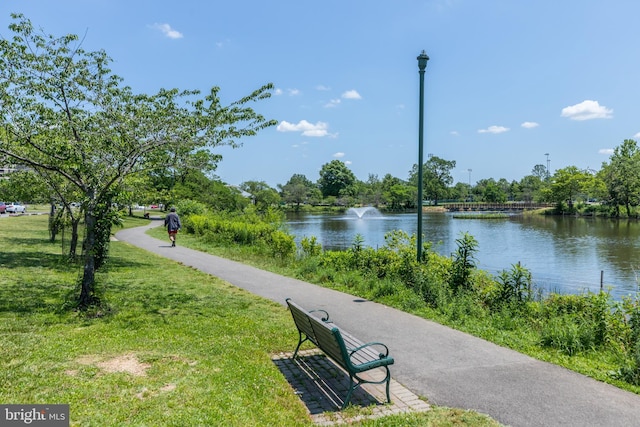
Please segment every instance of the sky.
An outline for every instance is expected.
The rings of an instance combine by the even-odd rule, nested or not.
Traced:
[[[598,171],[624,139],[640,139],[640,3],[636,0],[367,0],[328,0],[313,2],[294,0],[200,0],[0,0],[0,37],[9,38],[10,13],[22,13],[48,35],[79,34],[85,51],[105,50],[113,60],[112,71],[137,93],[156,94],[162,87],[206,92],[218,85],[223,104],[231,104],[269,82],[275,86],[272,97],[251,105],[254,110],[279,124],[243,140],[241,148],[219,147],[213,150],[224,157],[214,174],[227,183],[237,185],[247,181],[263,181],[275,188],[299,173],[316,183],[323,165],[337,159],[344,162],[360,181],[373,175],[408,179],[412,167],[418,163],[420,82],[417,57],[424,50],[430,58],[424,75],[424,161],[431,155],[457,162],[451,174],[455,182],[472,183],[489,178],[519,181],[538,165],[549,166],[550,172],[569,166]]]

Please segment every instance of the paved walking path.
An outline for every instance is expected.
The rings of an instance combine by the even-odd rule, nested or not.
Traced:
[[[392,370],[393,378],[413,392],[428,398],[429,402],[439,405],[473,410],[487,414],[505,425],[516,426],[600,426],[604,427],[627,426],[640,426],[640,396],[597,381],[555,365],[549,364],[469,335],[395,309],[343,293],[265,271],[233,261],[179,246],[172,248],[168,240],[159,240],[144,234],[148,228],[160,225],[160,221],[153,221],[149,226],[123,230],[117,233],[116,238],[218,277],[238,287],[285,305],[285,298],[290,297],[304,307],[326,309],[336,323],[365,341],[380,341],[387,344],[395,360]]]

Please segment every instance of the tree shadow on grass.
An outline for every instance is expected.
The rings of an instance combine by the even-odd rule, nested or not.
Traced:
[[[82,274],[82,258],[78,257],[76,261],[70,261],[66,255],[42,252],[22,251],[0,252],[0,271],[2,275],[0,279],[0,313],[19,313],[48,312],[52,313],[59,312],[74,308],[73,300],[78,290],[78,282]],[[107,273],[109,269],[142,267],[144,263],[134,261],[121,257],[109,258],[108,264],[103,270]],[[30,240],[32,244],[42,244],[42,240],[35,239],[21,239],[20,244],[28,244]],[[17,271],[25,271],[24,276]],[[98,282],[97,287],[101,286]]]
[[[65,256],[58,254],[43,253],[37,252],[25,251],[23,252],[8,252],[0,253],[0,268],[5,268],[9,269],[14,268],[29,268],[38,267],[56,270],[57,271],[69,271],[76,267],[71,264]]]
[[[21,313],[21,314],[44,311],[49,312],[56,312],[60,310],[61,304],[69,293],[69,285],[57,282],[47,282],[45,277],[42,281],[35,283],[26,283],[17,278],[17,280],[9,280],[0,286],[0,313],[4,312],[9,313]]]

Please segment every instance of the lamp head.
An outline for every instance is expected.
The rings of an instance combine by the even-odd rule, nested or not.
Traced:
[[[424,50],[423,50],[419,56],[417,57],[419,68],[421,71],[425,69],[427,65],[427,60],[428,62],[429,58]]]

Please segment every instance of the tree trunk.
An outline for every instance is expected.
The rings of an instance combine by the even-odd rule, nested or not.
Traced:
[[[80,218],[76,218],[72,216],[71,219],[71,224],[72,232],[69,250],[69,256],[72,260],[76,258],[77,252],[77,247],[79,239],[79,231],[78,233]]]
[[[88,207],[85,216],[86,235],[83,247],[84,264],[83,275],[81,285],[81,291],[78,302],[78,306],[81,308],[86,308],[96,302],[94,298],[95,272],[95,244],[96,238],[95,234],[96,224],[96,219],[93,213],[93,208]]]
[[[54,243],[59,230],[58,228],[58,224],[56,220],[56,214],[55,203],[51,202],[50,208],[49,221],[49,228],[50,242]]]

